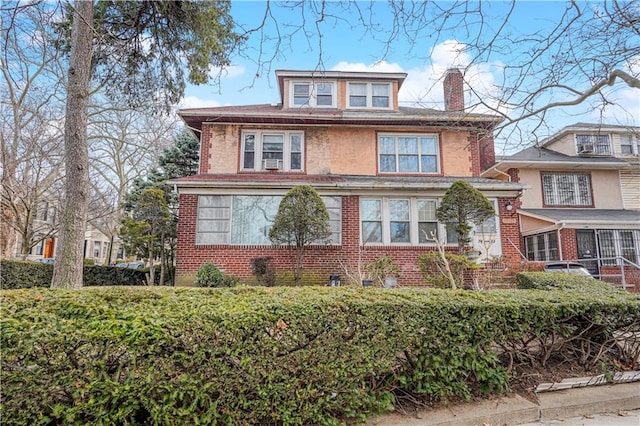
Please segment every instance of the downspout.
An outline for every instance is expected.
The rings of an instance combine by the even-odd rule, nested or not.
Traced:
[[[565,222],[561,222],[560,226],[557,230],[558,240],[558,248],[560,256],[559,255],[559,260],[564,260],[564,256],[562,248],[561,234],[561,230],[565,228],[566,224]]]

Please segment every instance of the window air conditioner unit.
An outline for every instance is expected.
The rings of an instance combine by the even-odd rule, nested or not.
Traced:
[[[263,162],[263,169],[266,170],[280,170],[282,167],[282,160],[274,159],[264,159]]]
[[[583,144],[578,147],[578,153],[581,154],[590,154],[594,152],[594,148],[593,144]]]

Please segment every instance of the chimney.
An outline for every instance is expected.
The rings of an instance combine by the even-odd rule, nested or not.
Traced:
[[[444,91],[445,111],[464,111],[464,102],[463,79],[461,71],[456,68],[447,70],[443,84]]]

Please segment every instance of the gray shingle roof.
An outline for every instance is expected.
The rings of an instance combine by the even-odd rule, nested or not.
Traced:
[[[529,147],[510,156],[501,157],[501,161],[510,162],[514,161],[535,162],[555,162],[578,163],[592,163],[596,164],[603,163],[616,163],[625,164],[625,161],[611,157],[590,157],[570,156],[544,148],[533,147]]]
[[[582,222],[599,223],[608,225],[623,224],[633,224],[640,228],[640,211],[609,209],[565,209],[567,208],[557,209],[546,208],[544,209],[519,209],[520,212],[526,215],[532,215],[547,218],[551,221],[558,223],[563,222]]]

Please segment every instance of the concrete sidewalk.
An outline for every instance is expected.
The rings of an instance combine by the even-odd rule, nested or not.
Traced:
[[[516,395],[489,400],[452,405],[432,410],[422,411],[413,416],[405,416],[395,413],[387,414],[370,419],[367,424],[373,426],[442,426],[523,425],[528,423],[543,424],[548,421],[567,419],[603,413],[631,412],[630,416],[638,416],[640,407],[640,382],[610,385],[592,386],[548,392],[538,393],[539,403],[534,403]],[[640,416],[636,422],[640,426]]]

